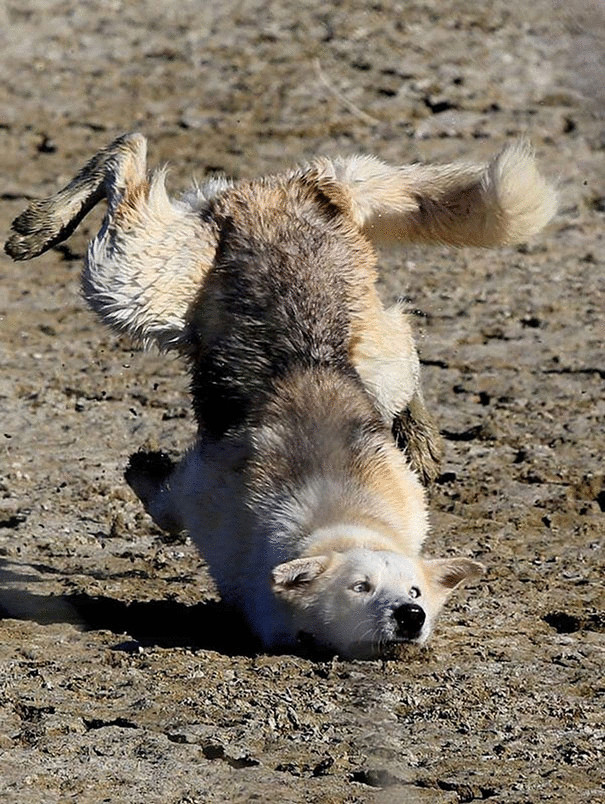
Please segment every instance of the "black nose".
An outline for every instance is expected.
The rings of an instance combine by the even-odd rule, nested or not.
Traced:
[[[393,615],[398,625],[398,636],[404,639],[413,639],[418,637],[420,633],[426,617],[424,610],[419,605],[413,604],[403,604],[393,611]]]

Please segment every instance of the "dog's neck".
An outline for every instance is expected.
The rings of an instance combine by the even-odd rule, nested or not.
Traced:
[[[397,551],[397,542],[395,533],[388,524],[369,516],[356,516],[352,522],[341,521],[332,525],[317,529],[310,535],[309,544],[304,554],[309,556],[326,554],[330,552],[344,552],[351,549],[358,548],[380,551]]]

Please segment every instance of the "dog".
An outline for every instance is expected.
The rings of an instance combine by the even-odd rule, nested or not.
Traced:
[[[85,299],[106,323],[147,345],[180,352],[190,365],[193,404],[199,430],[195,445],[176,466],[163,452],[132,455],[125,477],[157,525],[171,532],[187,530],[202,552],[225,603],[241,611],[265,650],[293,650],[304,635],[317,645],[347,657],[371,657],[402,643],[425,643],[446,598],[461,584],[482,574],[482,564],[467,557],[425,558],[420,553],[428,528],[424,485],[438,473],[440,435],[425,407],[420,384],[419,362],[408,315],[400,305],[385,309],[377,293],[376,245],[413,243],[492,247],[522,242],[541,229],[556,212],[556,193],[538,171],[530,147],[523,142],[510,145],[484,166],[468,163],[392,167],[372,156],[321,158],[285,173],[248,182],[216,177],[171,201],[166,193],[164,168],[147,174],[145,137],[136,133],[123,135],[93,157],[66,187],[47,199],[33,202],[14,222],[5,249],[15,260],[31,259],[67,238],[94,205],[106,198],[108,208],[100,231],[89,246],[82,280]]]

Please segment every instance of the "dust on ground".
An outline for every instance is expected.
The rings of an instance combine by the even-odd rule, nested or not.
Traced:
[[[221,607],[201,559],[187,540],[169,542],[153,526],[121,478],[129,454],[150,439],[178,454],[194,437],[184,367],[177,359],[142,353],[101,326],[79,297],[79,271],[85,245],[101,219],[96,212],[70,241],[27,265],[1,258],[0,498],[0,792],[5,802],[300,802],[594,802],[602,799],[602,610],[604,301],[605,130],[603,80],[604,14],[599,2],[425,0],[421,2],[242,2],[11,0],[0,4],[3,80],[0,89],[1,231],[31,198],[51,193],[93,153],[122,131],[140,129],[150,138],[150,162],[170,161],[173,190],[219,169],[237,177],[272,172],[320,153],[372,152],[391,162],[486,157],[516,136],[530,136],[544,170],[559,182],[562,209],[555,223],[525,247],[494,252],[413,249],[383,256],[383,293],[387,301],[404,295],[417,310],[427,400],[447,438],[443,473],[431,492],[430,556],[459,551],[489,565],[487,577],[451,600],[429,648],[410,650],[398,661],[352,662],[254,654]]]

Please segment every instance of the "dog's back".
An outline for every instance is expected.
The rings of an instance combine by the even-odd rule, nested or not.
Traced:
[[[197,415],[205,430],[218,435],[252,417],[262,417],[263,402],[269,397],[275,382],[296,371],[314,370],[324,367],[339,371],[359,382],[349,355],[356,322],[364,307],[364,299],[374,278],[374,253],[365,238],[316,187],[294,179],[279,178],[234,186],[212,204],[206,213],[218,230],[218,244],[214,262],[193,311],[190,325],[193,338],[193,396]]]

